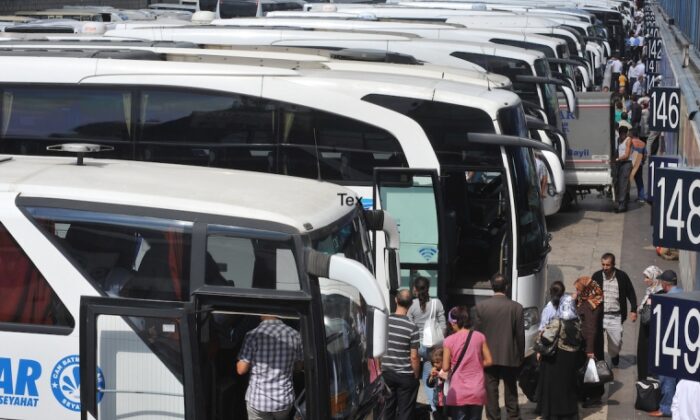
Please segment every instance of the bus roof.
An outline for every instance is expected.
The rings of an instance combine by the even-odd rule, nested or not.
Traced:
[[[350,190],[331,183],[293,177],[252,172],[145,162],[125,161],[86,158],[83,166],[76,166],[76,157],[0,156],[0,191],[16,193],[23,197],[63,199],[213,214],[273,222],[289,226],[301,233],[324,227],[338,220],[354,208],[340,204],[339,194],[356,195]]]

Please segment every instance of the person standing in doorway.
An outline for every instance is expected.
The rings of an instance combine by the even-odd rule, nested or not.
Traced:
[[[498,273],[491,277],[491,285],[494,296],[480,302],[476,305],[475,318],[475,329],[483,333],[490,348],[493,361],[493,365],[485,369],[485,375],[487,396],[486,415],[489,420],[501,419],[499,403],[499,386],[501,379],[504,383],[505,405],[509,419],[520,419],[520,413],[518,402],[517,377],[519,368],[523,363],[525,341],[523,311],[522,305],[513,301],[506,296],[507,280],[502,274]]]
[[[382,359],[382,372],[385,382],[391,391],[391,395],[387,398],[384,418],[394,420],[405,420],[414,418],[415,405],[419,386],[420,366],[420,360],[418,355],[419,341],[419,331],[415,324],[408,319],[407,313],[412,301],[411,293],[406,289],[401,289],[396,296],[396,311],[389,317],[388,326],[388,339],[386,355]]]
[[[294,401],[293,374],[295,370],[301,370],[303,361],[302,345],[300,333],[274,316],[261,316],[261,323],[255,328],[246,334],[236,365],[238,375],[244,375],[250,372],[250,379],[245,398],[249,420],[288,420]]]
[[[629,276],[623,271],[616,268],[615,263],[615,256],[611,253],[605,253],[601,258],[602,269],[593,274],[592,279],[602,287],[604,296],[603,307],[603,328],[607,336],[608,353],[615,368],[619,363],[619,356],[622,345],[623,324],[627,317],[627,301],[630,305],[629,317],[634,322],[637,317],[637,299],[635,291]]]

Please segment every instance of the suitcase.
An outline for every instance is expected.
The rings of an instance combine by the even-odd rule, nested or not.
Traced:
[[[635,410],[636,409],[648,412],[659,410],[659,404],[661,397],[660,383],[656,380],[650,379],[646,379],[635,382],[636,392]]]

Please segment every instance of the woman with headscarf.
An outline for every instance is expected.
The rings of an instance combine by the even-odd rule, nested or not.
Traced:
[[[646,379],[648,375],[648,350],[650,329],[649,328],[649,318],[646,317],[645,313],[651,314],[651,295],[662,291],[660,282],[657,278],[663,271],[658,267],[653,265],[646,268],[643,272],[644,278],[644,282],[647,286],[645,296],[641,301],[637,312],[640,314],[640,322],[637,346],[637,370],[638,380]]]
[[[560,281],[555,281],[549,289],[551,300],[543,310],[540,331],[547,336],[553,337],[557,344],[554,354],[540,357],[540,381],[537,392],[538,399],[536,412],[548,420],[576,420],[580,417],[578,411],[576,374],[581,344],[581,330],[576,308],[576,302],[572,296],[565,294],[565,285]],[[557,332],[551,333],[552,328]]]
[[[581,323],[581,327],[584,344],[584,350],[586,358],[583,361],[582,366],[592,358],[596,360],[604,360],[603,325],[603,291],[599,284],[590,277],[584,276],[577,279],[574,284],[577,292],[577,310]],[[600,405],[604,389],[604,385],[584,386],[582,394],[584,408],[594,406]]]

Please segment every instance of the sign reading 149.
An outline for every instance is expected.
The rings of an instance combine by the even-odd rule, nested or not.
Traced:
[[[680,120],[680,88],[675,88],[657,87],[651,89],[649,93],[650,99],[650,107],[649,128],[653,131],[665,131],[678,132]]]
[[[656,181],[654,187],[654,198],[652,214],[654,215],[653,226],[653,243],[657,246],[696,251],[700,251],[700,171],[688,169],[672,168],[657,168]]]
[[[700,292],[683,293],[659,295],[659,294],[652,295],[652,321],[650,325],[649,356],[649,365],[654,373],[677,378],[698,381],[700,377]]]

